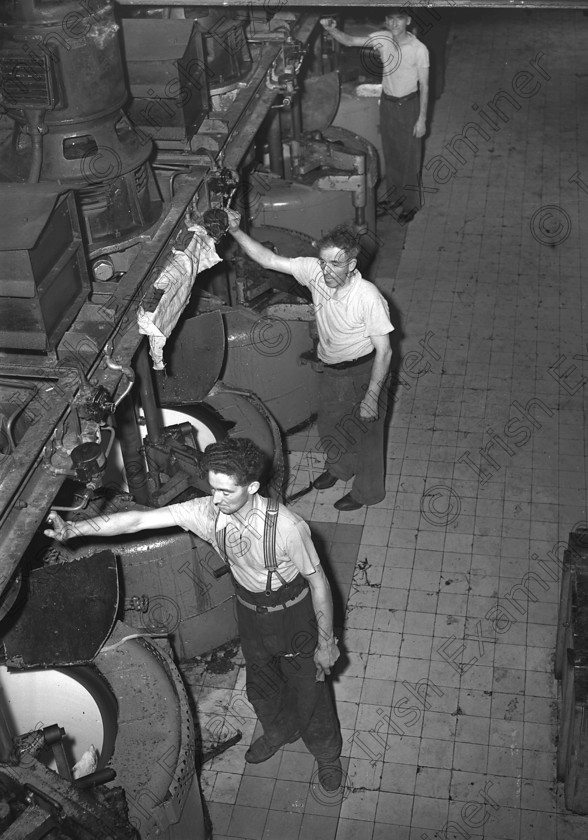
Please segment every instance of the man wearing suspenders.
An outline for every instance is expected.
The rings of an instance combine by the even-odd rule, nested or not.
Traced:
[[[230,438],[207,446],[200,465],[207,474],[213,495],[156,509],[128,511],[67,524],[54,511],[48,516],[51,527],[44,534],[60,541],[82,536],[100,537],[177,526],[192,532],[213,545],[230,567],[235,589],[238,623],[246,669],[246,693],[265,731],[251,746],[244,757],[250,763],[261,763],[276,753],[283,745],[301,738],[318,763],[318,781],[323,788],[332,792],[341,786],[342,772],[340,761],[341,735],[331,697],[324,679],[340,655],[334,634],[331,591],[304,520],[280,504],[258,495],[265,459],[258,447],[246,438]]]

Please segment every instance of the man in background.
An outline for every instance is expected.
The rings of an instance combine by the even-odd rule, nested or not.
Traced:
[[[420,176],[422,161],[422,139],[426,133],[429,86],[429,56],[426,46],[407,30],[411,17],[404,7],[389,9],[386,17],[385,28],[365,36],[353,36],[339,30],[332,18],[321,19],[321,23],[330,36],[344,46],[376,50],[383,65],[382,92],[380,103],[380,126],[386,169],[387,190],[385,199],[386,209],[402,224],[410,223],[421,206]]]

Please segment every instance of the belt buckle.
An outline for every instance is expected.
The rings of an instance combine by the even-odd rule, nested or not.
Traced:
[[[255,605],[255,611],[260,614],[265,614],[270,611],[268,606],[261,605]]]

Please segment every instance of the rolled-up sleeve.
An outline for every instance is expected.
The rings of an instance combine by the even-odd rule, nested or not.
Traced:
[[[204,498],[194,499],[181,503],[170,505],[169,509],[176,524],[183,529],[191,532],[208,542],[213,542],[215,531],[216,514],[213,508],[211,497]]]
[[[376,289],[374,289],[375,294],[367,295],[363,302],[365,323],[364,336],[367,337],[374,335],[383,335],[391,333],[394,329],[389,317],[389,309],[386,302]]]
[[[290,523],[284,540],[284,549],[289,559],[303,575],[313,574],[320,565],[320,560],[312,540],[310,529],[306,522],[301,520],[294,523]]]
[[[304,286],[312,288],[316,288],[319,280],[322,274],[318,260],[312,257],[299,257],[291,259],[291,266],[292,274],[298,283]]]

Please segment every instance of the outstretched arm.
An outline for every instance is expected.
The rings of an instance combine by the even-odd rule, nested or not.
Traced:
[[[320,22],[324,29],[339,43],[345,46],[352,47],[362,47],[367,45],[372,39],[372,35],[360,36],[353,36],[343,32],[337,28],[335,21],[331,18],[324,18],[320,20]]]
[[[243,231],[240,228],[241,215],[237,212],[229,209],[227,213],[229,221],[229,225],[228,230],[246,254],[256,262],[265,268],[292,275],[291,263],[291,259],[276,254],[271,250],[255,240]]]
[[[137,532],[142,530],[172,527],[176,524],[168,507],[157,509],[152,509],[144,511],[127,511],[85,519],[73,523],[64,521],[54,510],[48,514],[47,521],[52,526],[44,531],[45,535],[62,543],[72,538],[88,536],[95,537],[104,537]]]

